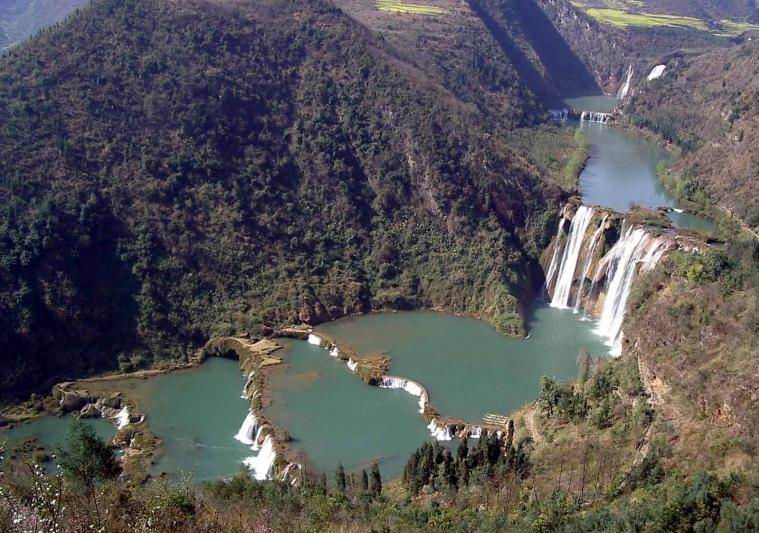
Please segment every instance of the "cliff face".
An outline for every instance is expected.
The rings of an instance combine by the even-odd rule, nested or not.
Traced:
[[[63,26],[13,50],[0,64],[0,363],[4,368],[0,389],[21,391],[62,375],[80,375],[110,367],[135,368],[164,357],[182,359],[212,336],[299,321],[316,322],[374,308],[427,306],[481,315],[503,325],[504,331],[521,331],[517,300],[529,298],[536,255],[545,229],[546,196],[558,196],[508,151],[491,121],[414,65],[327,2],[261,1],[229,6],[215,3],[105,0],[76,15]]]

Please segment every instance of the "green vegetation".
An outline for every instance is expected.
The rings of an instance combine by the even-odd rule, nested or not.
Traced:
[[[579,176],[585,166],[590,154],[588,141],[582,130],[578,129],[574,133],[575,149],[571,157],[564,168],[562,185],[567,188],[576,188],[578,183]]]
[[[396,0],[377,0],[377,8],[382,11],[392,12],[405,14],[428,15],[443,15],[449,13],[446,9],[434,6],[423,5],[407,3]]]
[[[474,72],[497,74],[497,91],[513,96],[508,114],[485,114],[465,103],[478,97],[461,85],[459,101],[444,87],[424,81],[386,45],[329,3],[281,0],[222,9],[212,3],[101,0],[74,15],[65,25],[9,52],[0,65],[0,345],[15,347],[1,353],[0,391],[24,392],[57,379],[120,368],[133,370],[187,357],[211,337],[296,322],[314,323],[380,308],[436,307],[491,319],[505,332],[523,333],[517,305],[532,295],[532,273],[548,234],[546,222],[561,193],[502,143],[506,129],[526,120],[536,103],[519,99],[519,82],[484,63],[462,71],[462,80]]]
[[[602,23],[624,28],[631,26],[648,27],[667,27],[686,28],[700,30],[708,30],[707,26],[702,20],[691,17],[679,16],[662,14],[642,13],[635,13],[618,9],[602,8],[589,8],[585,10],[587,14]]]

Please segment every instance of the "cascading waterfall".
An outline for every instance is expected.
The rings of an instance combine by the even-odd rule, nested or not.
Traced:
[[[569,117],[569,109],[564,108],[562,109],[551,109],[548,111],[550,116],[553,121],[561,122],[567,120]]]
[[[628,95],[629,91],[634,70],[632,65],[629,65],[626,76],[626,79],[624,83],[621,87],[617,95],[617,99],[623,100]]]
[[[396,389],[402,389],[411,395],[419,397],[419,412],[423,414],[428,401],[427,394],[424,388],[414,381],[394,376],[383,376],[378,385],[381,388]]]
[[[622,347],[622,324],[624,319],[628,297],[639,266],[644,270],[651,270],[667,250],[667,246],[664,240],[654,236],[641,227],[630,227],[607,255],[609,259],[602,266],[606,266],[607,284],[607,289],[597,329],[597,333],[607,338],[611,355],[616,356],[621,355]]]
[[[431,435],[438,441],[449,441],[453,438],[449,431],[448,427],[438,425],[436,420],[433,418],[427,427],[430,431]]]
[[[253,475],[256,480],[265,480],[270,478],[270,474],[276,459],[276,453],[273,440],[271,436],[267,435],[264,439],[258,454],[245,459],[244,464],[252,471]]]
[[[586,122],[592,122],[604,124],[608,123],[612,115],[608,113],[597,112],[593,111],[583,111],[580,117],[581,121]]]
[[[322,340],[319,336],[312,333],[311,332],[308,336],[307,341],[310,345],[311,344],[319,346],[321,345]]]
[[[561,248],[560,243],[564,225],[566,220],[565,209],[562,212],[562,216],[558,225],[557,234],[547,276],[546,276],[544,289],[546,294],[550,294],[552,283],[553,285],[553,279],[558,267],[558,260]]]
[[[249,412],[243,422],[235,437],[236,440],[246,445],[255,445],[254,435],[258,427],[258,422],[254,412]]]
[[[609,216],[605,214],[600,224],[591,237],[590,245],[588,246],[588,250],[585,257],[584,264],[580,279],[580,283],[576,294],[573,312],[578,313],[580,308],[584,285],[590,270],[597,245],[604,230],[605,225]]]
[[[585,206],[580,206],[571,222],[569,237],[566,245],[564,251],[557,276],[556,284],[551,302],[551,307],[562,308],[568,308],[568,304],[578,260],[583,243],[585,234],[593,215],[593,209]]]

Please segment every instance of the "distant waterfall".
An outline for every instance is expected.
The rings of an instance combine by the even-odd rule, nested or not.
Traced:
[[[626,76],[626,79],[624,83],[621,87],[617,95],[617,99],[623,100],[628,95],[629,91],[634,70],[632,65],[629,65]]]
[[[597,112],[593,111],[582,111],[580,116],[580,120],[584,122],[592,122],[604,124],[608,123],[612,115],[608,113]]]
[[[591,268],[597,245],[604,230],[608,215],[605,214],[600,224],[591,237],[591,241],[585,256],[584,264],[580,279],[580,284],[576,294],[574,308],[576,314],[579,310],[581,303],[584,285]]]
[[[661,259],[667,248],[666,242],[639,227],[630,227],[613,247],[599,266],[598,276],[606,273],[608,286],[596,332],[607,338],[611,349],[610,353],[614,356],[621,356],[622,346],[622,325],[625,314],[628,297],[639,266],[645,270],[650,270]]]
[[[551,307],[563,308],[567,308],[578,260],[586,232],[593,215],[593,209],[585,206],[580,206],[571,222],[569,237],[565,247],[557,277],[556,283],[551,302]]]
[[[566,107],[562,109],[552,109],[548,110],[550,116],[553,121],[561,122],[567,120],[569,117],[570,111]]]

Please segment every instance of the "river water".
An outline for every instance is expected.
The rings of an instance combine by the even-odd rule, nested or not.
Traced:
[[[503,337],[482,321],[432,312],[385,313],[340,320],[319,328],[363,353],[383,351],[392,355],[391,374],[415,379],[427,388],[432,402],[442,414],[477,422],[487,413],[507,414],[536,397],[541,376],[547,375],[566,380],[577,373],[576,357],[583,347],[596,356],[605,356],[609,350],[593,332],[594,322],[571,312],[537,305],[529,318],[530,338],[523,340]],[[331,472],[340,461],[349,470],[367,468],[377,461],[386,479],[399,476],[409,454],[430,436],[414,397],[401,390],[388,390],[367,386],[324,349],[301,341],[290,341],[284,365],[272,372],[273,402],[266,412],[273,422],[291,433],[293,447],[306,453],[315,469]],[[236,472],[251,449],[233,439],[248,410],[248,401],[239,398],[244,380],[235,361],[212,359],[198,369],[168,374],[144,380],[133,379],[102,385],[128,394],[148,416],[149,427],[163,439],[162,455],[153,473],[187,474],[197,481],[230,476]],[[579,179],[584,203],[627,211],[633,203],[647,207],[678,206],[656,177],[656,166],[668,156],[665,151],[631,133],[594,123],[568,123],[583,130],[591,144],[591,156]],[[44,418],[0,433],[0,440],[18,440],[32,434],[49,447],[60,446],[71,419]],[[613,108],[613,97],[587,97],[567,103],[576,108],[605,112]],[[677,226],[706,231],[715,229],[709,221],[683,213],[671,213]],[[106,421],[94,421],[104,438],[114,432]]]

